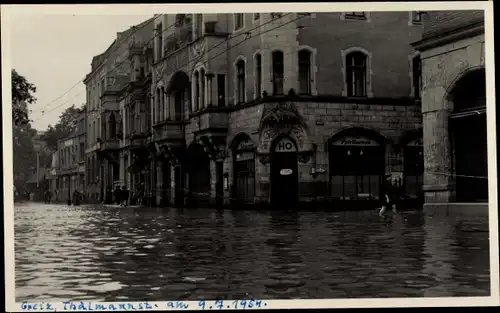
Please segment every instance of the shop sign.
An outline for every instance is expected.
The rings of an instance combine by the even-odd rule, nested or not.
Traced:
[[[275,152],[296,152],[297,150],[295,144],[288,138],[283,138],[276,144],[275,148]]]
[[[378,146],[379,144],[375,141],[371,139],[365,137],[359,136],[347,136],[349,137],[344,137],[337,140],[333,142],[334,147],[335,146]]]
[[[250,160],[254,159],[254,153],[252,152],[241,152],[236,154],[236,161],[241,161]]]
[[[236,150],[245,150],[252,149],[254,146],[253,142],[252,142],[249,140],[242,140],[238,145]]]
[[[280,175],[287,176],[292,174],[293,172],[293,170],[291,169],[281,169],[280,171]]]
[[[418,139],[413,140],[408,143],[407,146],[413,146],[422,147],[423,145],[423,140],[422,138],[418,138]]]

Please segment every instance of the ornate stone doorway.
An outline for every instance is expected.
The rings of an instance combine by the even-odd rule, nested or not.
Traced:
[[[271,204],[274,206],[278,206],[287,209],[297,204],[299,198],[298,194],[299,190],[298,185],[298,171],[297,146],[291,138],[287,136],[280,136],[274,141],[272,146],[271,163]]]

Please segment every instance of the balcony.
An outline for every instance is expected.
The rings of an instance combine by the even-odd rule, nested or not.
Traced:
[[[184,134],[183,129],[185,121],[165,121],[160,123],[159,123],[154,126],[155,130],[153,136],[153,141],[164,142],[168,142],[173,143],[184,140]]]
[[[120,149],[119,139],[108,139],[102,140],[99,138],[98,137],[98,141],[100,144],[100,151],[112,150],[116,150]]]
[[[227,111],[225,109],[217,108],[207,108],[195,115],[193,117],[199,128],[196,135],[219,135],[226,134],[228,129],[228,123],[229,119]]]

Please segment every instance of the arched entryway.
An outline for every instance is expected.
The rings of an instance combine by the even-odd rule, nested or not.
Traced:
[[[480,202],[488,200],[487,161],[487,142],[486,119],[486,78],[484,68],[469,71],[462,76],[455,84],[449,95],[448,100],[452,103],[453,110],[450,116],[450,126],[453,154],[452,164],[454,169],[456,188],[456,200],[460,202]]]
[[[338,200],[350,200],[367,199],[376,200],[380,198],[381,194],[381,185],[385,171],[385,138],[380,134],[371,130],[359,128],[353,128],[342,131],[331,137],[328,143],[330,174],[330,187],[331,197]]]
[[[299,177],[298,172],[297,146],[294,140],[288,136],[278,136],[271,145],[271,176],[271,204],[274,206],[279,206],[287,209],[297,204],[299,199],[298,180]]]
[[[177,71],[172,77],[167,87],[166,92],[168,94],[169,106],[167,110],[167,120],[181,121],[183,114],[183,107],[188,107],[190,105],[184,106],[184,103],[189,101],[190,98],[189,93],[190,87],[189,78],[187,74],[182,71]]]
[[[186,169],[188,176],[188,189],[189,187],[188,202],[189,205],[204,205],[210,203],[211,193],[210,159],[204,148],[197,142],[193,142],[187,150],[185,162]]]
[[[246,203],[250,203],[254,201],[255,193],[255,144],[248,134],[242,133],[235,137],[231,146],[233,158],[233,188],[232,197],[235,202]]]

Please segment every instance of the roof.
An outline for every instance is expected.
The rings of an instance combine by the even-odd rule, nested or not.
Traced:
[[[484,22],[484,11],[480,10],[463,10],[459,11],[431,11],[427,12],[424,18],[424,32],[421,39],[425,39],[445,34],[456,30],[465,27],[479,23]]]

